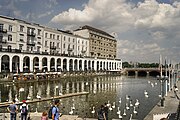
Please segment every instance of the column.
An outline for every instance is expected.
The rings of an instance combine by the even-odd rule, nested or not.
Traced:
[[[67,63],[66,66],[68,72],[69,70],[69,59],[67,59]]]
[[[23,58],[24,57],[20,56],[20,60],[19,63],[20,61],[19,66],[20,72],[23,72]]]
[[[30,56],[30,72],[33,72],[33,58],[34,57]]]
[[[73,72],[75,68],[74,65],[75,67],[75,62],[74,61],[76,60],[71,59],[73,60],[72,63],[73,64],[72,66],[72,70]]]
[[[55,71],[57,71],[57,58],[55,58],[55,65],[54,68],[55,66]]]
[[[46,71],[50,71],[50,59],[51,58],[47,57],[47,68],[48,70]]]
[[[79,60],[77,60],[77,71],[79,71]]]
[[[97,71],[97,61],[94,61],[94,70]]]
[[[3,57],[0,57],[0,74],[1,72],[1,58]]]
[[[62,72],[63,70],[63,59],[61,59],[61,65],[60,65]]]
[[[12,71],[12,57],[9,57],[10,61],[9,59],[9,67],[11,73]]]
[[[84,71],[84,60],[82,60],[82,71]]]
[[[39,70],[42,71],[42,58],[39,58]]]

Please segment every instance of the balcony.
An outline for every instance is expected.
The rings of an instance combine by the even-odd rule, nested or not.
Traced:
[[[29,36],[31,36],[35,37],[36,35],[36,33],[32,32],[27,32],[28,37]]]
[[[5,44],[7,43],[7,40],[6,39],[2,39],[1,38],[0,43]]]
[[[56,46],[50,46],[50,49],[56,50]]]
[[[7,33],[7,29],[0,29],[0,33]]]
[[[35,46],[35,42],[31,41],[27,41],[27,45]]]

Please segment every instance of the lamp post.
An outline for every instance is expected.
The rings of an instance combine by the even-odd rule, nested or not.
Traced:
[[[164,99],[165,101],[164,94],[164,84],[167,79],[168,81],[168,76],[157,76],[157,80],[159,80],[161,84],[160,89],[161,87],[161,100],[160,98],[161,107],[164,107]]]

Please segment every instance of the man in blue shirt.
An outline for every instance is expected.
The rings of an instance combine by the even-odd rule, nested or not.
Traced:
[[[18,111],[18,108],[16,104],[14,103],[16,102],[13,98],[12,104],[7,107],[9,108],[7,108],[10,113],[10,120],[16,120],[16,115]]]
[[[55,100],[55,105],[52,110],[52,120],[59,120],[59,108],[58,107],[60,103],[59,104],[59,100]]]

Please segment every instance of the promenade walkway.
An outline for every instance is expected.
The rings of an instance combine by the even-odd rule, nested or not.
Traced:
[[[164,107],[160,107],[160,102],[156,105],[144,119],[145,120],[160,120],[162,118],[166,118],[169,113],[176,113],[177,111],[178,106],[179,104],[179,100],[175,97],[173,89],[172,91],[168,92],[167,96],[165,98],[165,104],[164,102],[165,106]],[[178,89],[180,90],[180,80],[177,84]],[[180,91],[178,91],[177,95],[180,96]],[[174,120],[173,118],[172,120]]]

